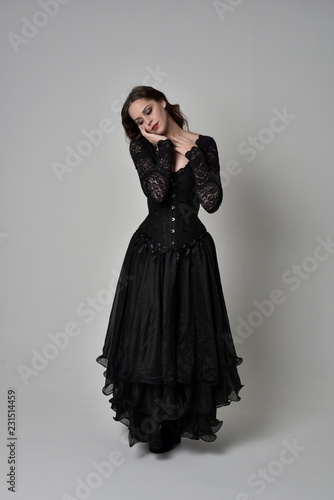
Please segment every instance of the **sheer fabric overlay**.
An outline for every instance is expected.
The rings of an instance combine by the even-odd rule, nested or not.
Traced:
[[[102,354],[96,361],[105,367],[103,393],[110,397],[111,407],[115,413],[114,419],[128,426],[130,446],[138,442],[152,443],[163,421],[177,422],[181,437],[214,441],[222,423],[217,417],[217,408],[240,400],[239,392],[242,386],[236,367],[243,361],[236,354],[226,309],[214,241],[198,217],[199,205],[211,213],[218,209],[222,199],[217,148],[213,139],[207,136],[200,136],[187,155],[188,165],[177,172],[172,172],[172,144],[170,140],[159,141],[157,150],[144,138],[130,142],[130,152],[139,175],[141,185],[148,202],[149,214],[132,236],[125,255],[116,289]]]

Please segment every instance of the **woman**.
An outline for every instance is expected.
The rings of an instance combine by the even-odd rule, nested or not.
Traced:
[[[128,425],[130,446],[138,442],[148,443],[151,452],[158,453],[169,451],[180,443],[180,437],[213,441],[222,424],[216,417],[216,408],[240,400],[238,393],[242,386],[236,368],[243,360],[236,355],[226,311],[214,242],[198,216],[200,205],[209,213],[215,212],[221,204],[222,194],[217,147],[213,138],[190,132],[187,121],[177,104],[171,105],[162,92],[147,86],[137,86],[132,89],[123,106],[121,116],[126,135],[130,140],[130,153],[138,173],[142,189],[147,198],[149,213],[132,236],[125,256],[116,290],[102,355],[96,361],[106,367],[103,394],[112,395],[111,407],[115,412],[114,419]]]

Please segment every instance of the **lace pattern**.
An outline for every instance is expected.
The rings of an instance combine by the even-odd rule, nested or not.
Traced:
[[[217,148],[215,142],[211,137],[200,135],[191,149],[186,154],[188,162],[185,167],[175,172],[172,171],[173,157],[173,144],[170,139],[160,140],[156,148],[145,138],[141,138],[130,143],[130,152],[139,176],[143,191],[147,198],[149,214],[139,227],[141,231],[155,241],[160,243],[163,250],[174,249],[179,249],[197,239],[207,230],[198,217],[200,205],[209,213],[216,212],[222,200],[222,189],[219,172],[219,162]]]
[[[142,188],[145,195],[152,198],[157,202],[162,202],[165,198],[169,190],[172,171],[173,151],[173,144],[170,139],[158,141],[157,150],[145,139],[141,138],[130,143],[130,153],[139,175]],[[222,201],[223,195],[222,187],[220,177],[220,169],[218,152],[216,144],[214,139],[208,136],[199,135],[195,145],[185,155],[189,161],[188,165],[192,167],[195,179],[197,191],[201,205],[207,212],[212,213],[218,209]]]
[[[223,195],[222,187],[220,177],[220,171],[219,158],[216,144],[213,138],[208,139],[204,153],[199,146],[193,146],[185,155],[193,169],[198,194],[200,202],[203,207],[207,212],[212,213],[218,209],[222,201]]]
[[[170,184],[170,174],[173,157],[173,144],[171,139],[158,141],[158,147],[155,158],[147,147],[149,145],[140,140],[131,141],[130,146],[130,153],[136,168],[139,174],[141,184],[143,191],[146,196],[151,198],[158,203],[163,201],[168,191]]]

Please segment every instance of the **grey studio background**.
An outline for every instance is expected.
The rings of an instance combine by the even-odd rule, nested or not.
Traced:
[[[333,320],[334,233],[333,224],[333,1],[263,0],[190,1],[18,0],[1,2],[1,117],[2,169],[0,232],[1,292],[1,498],[66,500],[81,499],[221,499],[240,500],[331,497],[333,442],[332,432]],[[165,456],[152,456],[141,443],[129,449],[125,425],[113,421],[108,398],[102,395],[103,369],[95,361],[102,348],[116,282],[130,237],[147,213],[146,200],[128,150],[119,116],[120,106],[133,85],[148,84],[161,89],[172,103],[179,103],[189,120],[191,130],[215,137],[219,151],[225,200],[217,213],[209,215],[201,208],[199,216],[215,239],[226,302],[238,354],[243,357],[241,401],[217,412],[225,422],[213,444],[183,440],[181,446]],[[8,390],[16,391],[16,441],[8,440]],[[15,461],[15,494],[7,489],[11,443]]]

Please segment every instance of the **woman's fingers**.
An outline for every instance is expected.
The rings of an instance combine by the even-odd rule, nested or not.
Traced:
[[[155,146],[157,146],[158,141],[161,140],[167,140],[167,137],[162,135],[156,134],[151,133],[146,131],[145,127],[142,125],[138,125],[139,128],[143,136],[147,139]]]
[[[174,147],[175,151],[180,153],[184,155],[195,145],[196,145],[195,142],[190,139],[180,136],[170,136],[171,139],[174,145]]]

